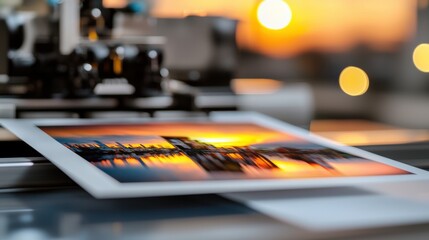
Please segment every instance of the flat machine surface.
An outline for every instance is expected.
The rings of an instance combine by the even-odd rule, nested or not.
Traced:
[[[25,144],[9,136],[1,140],[3,148],[0,163],[1,178],[0,209],[0,239],[153,239],[387,239],[426,239],[429,235],[429,222],[419,222],[408,224],[346,230],[320,230],[303,227],[292,219],[288,222],[262,213],[243,204],[217,195],[206,195],[106,200],[97,200],[78,187],[62,173]],[[283,200],[289,200],[295,203],[315,198],[330,201],[336,198],[346,200],[350,198],[374,199],[379,197],[372,192],[370,187],[365,190],[349,188],[329,188],[316,191],[309,189],[304,192],[300,191],[281,193]],[[420,142],[410,144],[374,146],[363,147],[364,149],[424,168],[428,165],[425,160],[429,155],[428,144]],[[427,194],[409,190],[409,195],[420,195],[420,201],[427,204]],[[18,145],[20,152],[14,151]],[[383,188],[388,192],[389,188]]]
[[[244,206],[216,195],[207,195],[172,197],[144,198],[108,200],[97,200],[78,188],[65,189],[47,190],[29,192],[0,194],[0,238],[8,240],[23,239],[154,239],[323,239],[384,239],[392,237],[396,239],[414,239],[429,235],[428,225],[422,224],[367,230],[335,232],[327,231],[309,231],[292,224],[278,221]],[[337,192],[354,192],[353,188],[346,191],[334,191]],[[295,194],[295,198],[300,196]]]

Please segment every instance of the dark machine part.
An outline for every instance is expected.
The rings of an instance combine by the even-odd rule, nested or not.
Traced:
[[[50,1],[51,15],[43,17],[20,18],[20,12],[10,12],[5,15],[0,15],[0,34],[7,39],[0,42],[0,104],[10,105],[15,117],[29,117],[25,113],[65,112],[81,117],[91,117],[93,113],[105,111],[142,112],[153,114],[160,111],[198,111],[206,113],[216,110],[237,110],[237,102],[230,88],[230,82],[233,77],[236,64],[236,46],[235,39],[236,21],[218,17],[188,17],[184,19],[159,19],[156,27],[159,31],[145,30],[148,26],[143,26],[141,21],[136,25],[131,24],[136,30],[144,29],[142,34],[133,35],[129,28],[130,24],[119,25],[114,21],[116,14],[131,19],[140,19],[144,15],[136,16],[138,8],[127,6],[121,9],[105,8],[100,0]],[[121,29],[129,35],[114,34],[114,29]],[[212,101],[213,97],[222,101]],[[192,37],[199,33],[199,38]]]
[[[14,74],[11,70],[13,69],[12,64],[16,65],[19,68],[23,70],[15,72],[22,72],[22,74],[25,74],[34,62],[32,59],[25,59],[18,55],[17,50],[20,48],[24,41],[24,19],[17,15],[12,15],[7,17],[1,18],[0,16],[0,36],[2,36],[2,41],[0,41],[0,74],[4,75],[8,75],[9,73]],[[23,61],[19,61],[20,58]]]
[[[92,40],[96,40],[100,37],[101,38],[107,38],[111,37],[111,31],[113,27],[113,22],[114,10],[105,8],[103,6],[102,0],[85,0],[81,2],[80,15],[80,23],[81,35],[87,37]]]
[[[2,81],[7,83],[0,87],[1,95],[8,95],[6,88],[11,85],[19,84],[25,86],[26,90],[18,94],[13,92],[9,95],[31,98],[51,98],[55,97],[66,98],[82,98],[98,96],[110,96],[121,97],[125,96],[136,97],[144,97],[154,95],[160,95],[161,87],[161,69],[163,61],[163,54],[159,47],[153,47],[146,44],[123,44],[108,40],[80,43],[70,54],[64,55],[59,51],[57,38],[52,36],[48,40],[34,41],[32,52],[25,52],[20,49],[26,37],[24,29],[25,22],[20,19],[18,13],[5,16],[0,18],[0,31],[5,40],[0,42],[1,55],[0,59],[1,63],[0,76],[6,79]],[[51,31],[54,36],[57,31]]]
[[[25,22],[24,19],[17,15],[11,15],[10,17],[3,19],[2,24],[2,29],[8,29],[9,34],[1,36],[8,36],[2,39],[6,41],[2,41],[4,45],[8,47],[8,49],[12,50],[16,50],[20,48],[24,41],[24,28],[23,26]],[[2,31],[2,33],[4,33],[5,34],[6,33]]]
[[[53,46],[55,45],[55,39],[51,38],[50,42],[32,42],[33,51],[31,52],[22,49],[26,39],[32,36],[26,36],[25,29],[30,19],[26,18],[19,13],[14,13],[3,16],[0,16],[0,29],[2,40],[0,43],[1,54],[0,61],[1,68],[0,72],[6,77],[0,86],[2,91],[1,94],[4,95],[42,97],[51,97],[53,92],[54,83],[53,78],[62,78],[64,75],[64,71],[59,71],[59,65],[63,60],[58,55]],[[26,90],[18,93],[8,91],[8,87],[18,85],[25,86]],[[50,46],[48,51],[46,46]]]
[[[114,27],[114,18],[115,14],[119,12],[133,14],[142,14],[144,7],[142,6],[143,2],[140,3],[131,1],[130,3],[126,4],[121,8],[109,8],[105,7],[102,0],[81,0],[80,3],[81,4],[80,11],[80,23],[81,35],[92,40],[100,39],[98,38],[104,39],[112,37],[112,31]]]
[[[8,69],[8,52],[10,48],[9,45],[9,28],[5,19],[0,18],[0,36],[3,36],[1,41],[0,42],[0,77],[4,83],[5,82],[9,79],[7,79]]]
[[[71,89],[79,90],[79,93],[74,91],[73,95],[87,97],[93,93],[99,96],[129,95],[134,97],[145,96],[156,96],[161,94],[161,69],[163,57],[162,51],[158,49],[135,45],[106,44],[94,43],[95,44],[82,45],[78,46],[72,54],[69,68],[74,71],[70,77],[74,79],[71,83]],[[122,86],[122,91],[117,89]]]

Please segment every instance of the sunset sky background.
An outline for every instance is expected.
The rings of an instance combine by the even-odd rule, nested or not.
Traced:
[[[365,44],[376,50],[387,50],[393,48],[399,43],[407,41],[415,35],[417,18],[416,11],[418,4],[417,0],[367,0],[363,1],[347,0],[308,0],[304,1],[296,0],[285,0],[292,12],[292,18],[290,23],[286,28],[279,30],[268,29],[259,22],[256,16],[257,8],[261,1],[257,0],[153,0],[151,14],[156,17],[173,18],[181,18],[192,15],[203,16],[223,16],[238,20],[237,41],[239,47],[275,57],[290,57],[308,51],[337,52],[346,51],[360,44]]]
[[[90,140],[101,140],[108,144],[119,142],[126,144],[140,143],[147,144],[161,144],[163,139],[158,136],[188,137],[195,140],[211,144],[218,147],[227,146],[246,146],[256,144],[263,144],[281,142],[306,143],[303,139],[284,133],[279,132],[253,124],[245,123],[151,123],[146,124],[126,125],[105,125],[83,126],[47,127],[41,129],[55,138],[62,138],[62,142],[66,141],[79,143],[83,143],[85,139]]]

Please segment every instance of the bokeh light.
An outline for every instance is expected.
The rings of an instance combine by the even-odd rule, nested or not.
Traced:
[[[421,44],[416,47],[413,53],[413,62],[417,69],[423,72],[429,72],[429,44],[428,44],[424,43],[426,44]]]
[[[274,93],[278,91],[282,88],[283,85],[281,81],[271,79],[253,78],[242,78],[238,79],[233,79],[231,82],[231,86],[233,91],[237,94],[269,94]]]
[[[351,66],[344,68],[340,75],[339,80],[339,84],[342,90],[342,91],[351,96],[358,96],[363,94],[368,90],[369,86],[369,80],[368,76],[365,72],[365,71],[357,67]]]
[[[102,0],[103,7],[110,8],[125,8],[127,6],[128,2],[127,0]]]
[[[263,0],[259,5],[257,11],[257,18],[260,24],[265,27],[269,29],[275,30],[279,30],[285,28],[290,22],[292,18],[292,12],[288,4],[282,0]]]

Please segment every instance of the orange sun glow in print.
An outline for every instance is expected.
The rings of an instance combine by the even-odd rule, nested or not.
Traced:
[[[41,129],[71,150],[113,178],[121,182],[189,181],[245,179],[291,179],[360,176],[371,176],[409,174],[405,171],[382,163],[362,158],[312,143],[296,136],[250,123],[168,122],[170,123],[151,123],[120,125],[96,125],[41,127]]]

